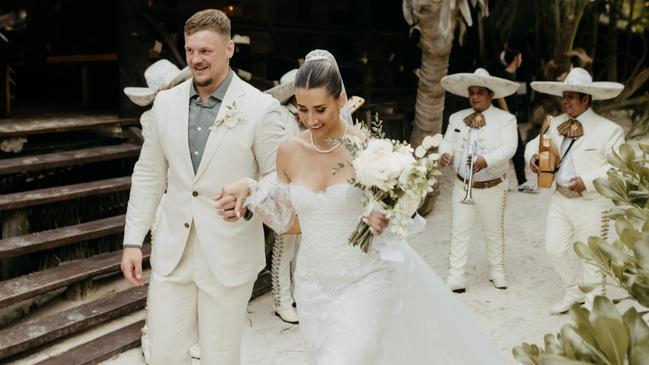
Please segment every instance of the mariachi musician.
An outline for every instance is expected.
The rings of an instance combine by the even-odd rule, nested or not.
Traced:
[[[504,265],[504,214],[508,185],[506,178],[509,162],[517,149],[517,126],[515,116],[492,105],[492,99],[506,97],[516,92],[519,87],[518,83],[491,76],[485,69],[479,68],[473,73],[462,73],[446,76],[441,81],[441,85],[449,92],[469,99],[470,107],[450,115],[449,124],[439,149],[441,166],[448,166],[452,163],[457,176],[452,195],[452,218],[449,273],[446,283],[453,292],[462,293],[466,291],[465,267],[471,235],[477,219],[480,223],[485,238],[490,266],[489,280],[497,289],[507,289],[507,284]]]
[[[623,130],[619,125],[595,113],[591,108],[592,101],[615,98],[624,88],[622,84],[611,82],[593,82],[590,74],[582,68],[573,68],[563,82],[531,82],[531,88],[538,92],[551,95],[560,96],[564,114],[552,119],[547,129],[546,134],[552,149],[559,155],[554,180],[555,188],[547,215],[545,242],[545,247],[564,287],[564,296],[560,301],[550,307],[550,314],[561,314],[567,312],[572,304],[586,302],[586,306],[591,306],[595,295],[601,293],[603,278],[595,266],[584,263],[582,283],[595,285],[596,289],[585,295],[579,288],[580,279],[572,264],[570,255],[574,241],[586,242],[589,236],[606,236],[608,229],[608,213],[612,203],[596,191],[592,182],[597,178],[604,177],[611,167],[607,161],[610,154],[624,142]],[[526,146],[526,160],[530,162],[531,171],[539,173],[539,138],[538,136]]]

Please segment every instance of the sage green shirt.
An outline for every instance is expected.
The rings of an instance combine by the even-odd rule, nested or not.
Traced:
[[[219,111],[224,97],[233,77],[233,72],[230,70],[227,77],[223,82],[208,99],[207,103],[203,102],[197,92],[193,83],[190,90],[189,105],[188,136],[189,151],[194,171],[196,173],[200,164],[207,141],[213,125],[216,120]]]

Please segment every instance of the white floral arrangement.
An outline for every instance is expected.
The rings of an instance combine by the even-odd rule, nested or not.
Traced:
[[[345,137],[344,143],[351,156],[350,165],[354,168],[355,176],[350,183],[361,189],[365,197],[365,210],[367,214],[374,209],[381,210],[390,221],[388,230],[400,237],[405,236],[412,219],[420,205],[427,195],[432,192],[441,173],[438,168],[439,154],[428,152],[433,148],[439,146],[442,140],[442,135],[426,136],[419,147],[415,149],[408,143],[384,138],[382,130],[382,122],[376,115],[369,129],[361,126],[367,138]],[[373,237],[368,226],[361,220],[349,238],[350,245],[357,246],[366,253],[370,250]],[[339,163],[333,173],[335,173],[346,165]]]
[[[222,124],[229,128],[234,128],[237,124],[245,121],[245,119],[241,113],[238,109],[236,104],[236,100],[230,104],[226,106],[222,117],[216,120],[210,130],[213,131]]]

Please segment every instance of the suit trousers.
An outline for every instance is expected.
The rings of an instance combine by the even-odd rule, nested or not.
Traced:
[[[588,200],[581,197],[570,199],[554,191],[547,215],[545,246],[546,251],[549,255],[553,265],[560,277],[564,288],[572,287],[578,284],[583,277],[583,283],[594,284],[601,284],[603,280],[602,274],[595,266],[581,262],[583,274],[577,272],[575,263],[572,255],[574,242],[579,241],[587,243],[589,236],[607,236],[608,230],[608,212],[611,207],[610,201],[603,197]]]
[[[490,274],[492,278],[505,275],[504,264],[505,241],[504,236],[504,213],[508,184],[507,180],[493,187],[482,189],[473,189],[472,194],[474,205],[461,204],[466,194],[463,183],[456,178],[452,193],[452,219],[450,253],[449,282],[464,282],[465,266],[468,255],[468,250],[472,237],[472,233],[477,221],[480,225],[486,242],[488,257],[491,269]]]
[[[251,296],[254,281],[242,285],[231,287],[224,286],[214,275],[208,265],[209,257],[205,256],[193,223],[180,263],[169,275],[161,276],[153,272],[150,283],[148,298],[148,313],[147,322],[149,329],[151,352],[150,365],[191,365],[192,360],[188,353],[189,348],[198,341],[201,351],[201,365],[240,365],[240,356],[241,338],[247,311],[247,304]]]

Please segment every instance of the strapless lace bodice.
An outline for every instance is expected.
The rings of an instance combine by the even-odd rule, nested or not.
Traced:
[[[303,186],[291,184],[289,188],[289,194],[290,200],[299,217],[302,230],[302,239],[295,276],[308,279],[309,285],[314,284],[310,291],[321,289],[334,290],[343,288],[347,285],[367,277],[369,273],[378,270],[383,270],[389,267],[388,263],[380,260],[376,254],[365,253],[348,243],[348,238],[358,223],[362,213],[361,194],[360,190],[346,183],[342,183],[331,186],[324,192],[315,192]],[[369,281],[367,289],[371,289],[377,285],[384,286],[386,282],[382,281],[371,285]]]

